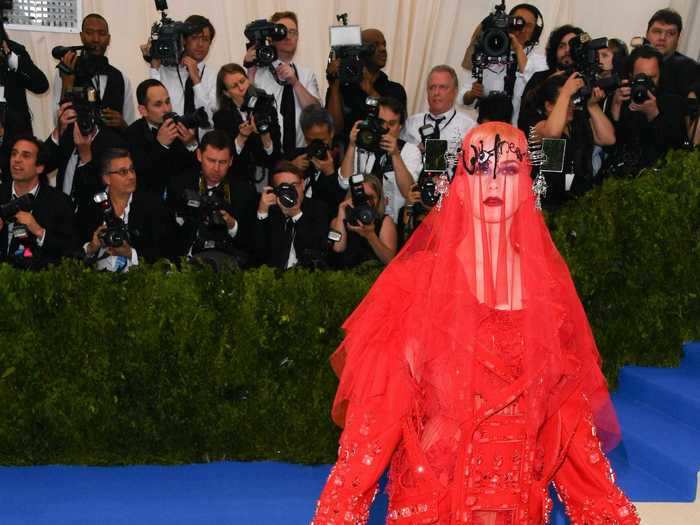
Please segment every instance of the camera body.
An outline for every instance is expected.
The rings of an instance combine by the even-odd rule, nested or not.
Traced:
[[[607,91],[615,90],[620,84],[619,78],[615,75],[608,78],[601,78],[602,69],[597,51],[608,46],[608,39],[604,37],[593,39],[586,33],[582,33],[569,40],[570,54],[573,64],[566,73],[568,75],[574,72],[578,72],[585,84],[575,95],[572,99],[575,107],[581,108],[591,96],[594,87],[600,87]]]
[[[184,22],[177,22],[168,17],[166,11],[168,7],[166,0],[155,0],[156,9],[162,12],[160,21],[154,23],[151,30],[151,47],[149,59],[158,59],[163,66],[174,67],[178,67],[184,51],[184,37],[194,33],[194,28]]]
[[[286,208],[290,209],[295,207],[299,199],[299,196],[295,186],[289,183],[281,183],[275,187],[272,191],[278,198],[280,204]]]
[[[352,206],[346,207],[346,222],[357,227],[361,224],[368,225],[375,223],[378,219],[378,214],[369,202],[363,186],[364,180],[364,175],[360,174],[351,176],[350,183],[350,190],[352,202]]]
[[[328,145],[324,141],[320,139],[314,139],[307,145],[306,150],[306,154],[309,159],[314,159],[322,160],[326,159],[329,149]]]
[[[226,208],[226,203],[222,196],[215,190],[211,195],[206,194],[202,194],[195,190],[187,189],[184,192],[184,199],[187,207],[194,215],[199,225],[207,229],[214,229],[227,228],[226,222],[219,212]]]
[[[262,134],[269,133],[271,125],[277,117],[276,103],[274,97],[263,90],[250,85],[250,87],[245,94],[243,103],[240,110],[246,112],[254,117],[258,133]]]
[[[379,107],[377,98],[367,97],[366,101],[366,105],[368,112],[367,116],[358,126],[358,131],[356,141],[357,148],[377,154],[383,153],[380,144],[383,135],[389,131],[384,127],[384,121],[378,117]]]
[[[282,24],[277,24],[264,19],[259,19],[250,23],[245,26],[244,33],[250,44],[254,45],[256,49],[255,65],[262,67],[266,67],[271,65],[278,59],[277,49],[270,42],[283,40],[287,35],[287,28]]]
[[[63,101],[61,102],[70,102],[77,115],[76,123],[83,135],[88,135],[94,131],[98,124],[103,124],[101,113],[101,106],[98,93],[94,87],[75,86],[65,91]]]
[[[171,118],[175,124],[182,123],[186,128],[191,129],[202,128],[206,129],[211,127],[206,110],[202,106],[192,113],[180,115],[175,112],[168,112],[163,117],[163,122]]]
[[[99,234],[99,238],[105,247],[118,247],[131,242],[131,235],[126,225],[123,220],[115,215],[111,202],[107,193],[101,192],[94,195],[93,199],[99,206],[102,212],[103,220],[107,228]]]
[[[16,198],[4,204],[0,205],[0,218],[5,222],[12,222],[16,219],[14,217],[19,211],[31,212],[33,208],[34,194],[28,193],[24,195]]]
[[[492,65],[498,64],[505,65],[513,63],[514,59],[511,50],[510,34],[524,26],[525,22],[523,18],[511,16],[506,13],[505,0],[502,0],[501,4],[495,6],[494,11],[487,16],[481,23],[481,31],[474,48],[474,53],[472,57],[472,72],[475,79],[479,82],[483,82],[483,70]]]
[[[352,85],[357,86],[361,84],[363,77],[363,71],[366,59],[370,57],[374,54],[375,49],[373,45],[362,45],[356,46],[340,46],[332,48],[333,57],[340,60],[338,71],[338,79],[341,85],[348,86]]]
[[[641,104],[650,98],[648,94],[656,95],[656,86],[651,77],[641,72],[633,77],[629,85],[631,92],[630,96],[632,101],[637,104]]]

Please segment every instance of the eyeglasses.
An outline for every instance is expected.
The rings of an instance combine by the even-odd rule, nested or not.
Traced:
[[[117,174],[121,176],[126,176],[132,173],[136,174],[135,173],[135,169],[134,166],[131,166],[127,168],[121,168],[117,170],[107,171],[107,174]]]
[[[287,35],[290,37],[298,37],[299,35],[299,34],[298,30],[294,29],[288,29],[287,31]]]

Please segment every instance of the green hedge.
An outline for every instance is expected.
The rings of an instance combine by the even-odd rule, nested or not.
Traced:
[[[166,265],[139,268],[125,276],[94,272],[73,261],[40,273],[22,273],[0,265],[0,464],[82,463],[99,464],[196,462],[219,459],[272,459],[308,463],[333,461],[338,433],[328,415],[336,383],[327,359],[342,337],[338,328],[369,287],[380,270],[368,268],[346,273],[293,271],[281,273],[265,268],[239,273],[220,274],[188,268],[177,271]],[[614,180],[567,207],[556,218],[552,234],[569,264],[594,328],[609,378],[614,379],[618,367],[625,364],[672,365],[678,362],[682,340],[700,336],[700,156],[676,152],[658,174],[651,171],[632,181]]]

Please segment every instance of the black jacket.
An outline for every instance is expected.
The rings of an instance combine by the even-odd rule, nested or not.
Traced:
[[[126,148],[126,143],[122,135],[107,127],[102,127],[99,131],[91,145],[92,155],[92,161],[76,169],[70,194],[77,208],[78,207],[92,200],[92,196],[103,187],[100,174],[100,160],[103,153],[110,148]],[[67,166],[75,148],[73,137],[73,124],[66,129],[57,145],[50,136],[45,142],[47,157],[46,173],[58,169],[56,187],[62,191]]]
[[[257,134],[251,134],[239,155],[234,145],[234,158],[231,170],[231,174],[235,176],[245,176],[254,181],[255,177],[256,167],[260,166],[269,170],[273,169],[275,165],[281,158],[281,133],[278,119],[273,118],[270,127],[270,133],[273,144],[273,149],[270,155],[266,154],[261,137]],[[236,110],[218,110],[213,117],[214,128],[228,132],[234,142],[239,133],[239,126],[244,122],[241,114]]]
[[[128,215],[127,224],[131,239],[130,245],[137,253],[139,257],[151,263],[163,258],[171,258],[175,256],[177,251],[175,236],[175,225],[173,216],[157,195],[137,190],[133,193]],[[78,213],[79,244],[81,248],[85,243],[90,242],[96,229],[104,223],[104,215],[99,205],[91,201],[88,205],[81,207]]]
[[[176,178],[185,171],[197,168],[196,152],[190,152],[181,141],[176,139],[168,148],[158,142],[153,132],[145,119],[141,118],[129,126],[125,133],[129,148],[136,171],[138,188],[142,190],[152,192],[162,196],[167,187],[169,181]]]
[[[311,257],[326,256],[328,247],[329,216],[327,208],[324,203],[313,199],[304,199],[301,206],[302,215],[292,229],[286,227],[286,218],[278,206],[270,207],[268,217],[262,220],[256,219],[256,231],[255,235],[256,253],[259,263],[279,268],[285,269],[288,261],[293,238],[296,256],[302,266],[307,263]]]
[[[313,199],[324,203],[328,210],[335,210],[346,196],[347,190],[340,187],[338,180],[338,167],[332,175],[325,175],[316,169],[314,165],[310,163],[308,168],[304,175],[304,182],[305,192],[308,198],[309,193]],[[288,160],[291,161],[297,157],[306,153],[306,148],[298,148],[284,157]],[[334,158],[335,166],[341,165],[335,157],[336,150],[332,150],[331,154]]]
[[[662,62],[659,92],[677,95],[684,98],[687,97],[689,91],[700,79],[700,65],[694,60],[680,53],[676,52]]]
[[[33,203],[32,214],[39,225],[46,230],[43,245],[38,247],[33,239],[31,250],[34,255],[34,260],[30,267],[34,269],[42,268],[49,264],[57,263],[62,257],[72,255],[76,249],[75,220],[71,200],[60,191],[48,185],[40,183],[39,189]],[[0,261],[12,262],[8,254],[8,227],[6,222],[0,232]],[[11,179],[0,184],[0,204],[5,204],[11,200],[12,194],[12,188]]]
[[[182,223],[178,229],[178,239],[180,254],[185,256],[192,247],[193,253],[209,249],[204,241],[212,241],[216,244],[210,248],[239,256],[250,255],[253,245],[254,223],[258,199],[257,194],[251,181],[242,177],[226,177],[214,191],[225,201],[225,183],[229,186],[230,202],[226,202],[223,208],[238,221],[238,232],[232,240],[225,226],[204,227],[197,209],[188,206],[184,198],[185,189],[200,192],[201,172],[193,170],[182,174],[169,184],[167,192],[168,205]]]

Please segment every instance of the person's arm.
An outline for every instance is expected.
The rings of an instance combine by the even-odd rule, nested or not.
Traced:
[[[561,408],[561,419],[564,432],[572,432],[572,436],[565,451],[565,456],[554,478],[556,489],[563,502],[572,521],[578,523],[593,523],[604,517],[620,525],[638,525],[640,521],[634,506],[615,484],[611,475],[612,470],[608,460],[603,452],[593,424],[591,409],[589,404],[582,394],[572,396]]]
[[[282,63],[278,67],[276,71],[278,77],[281,81],[286,82],[291,85],[302,109],[312,104],[321,104],[317,81],[314,74],[311,74],[309,79],[306,80],[307,84],[306,86],[296,74],[294,70],[290,65]]]
[[[397,248],[397,233],[396,226],[393,221],[389,216],[384,216],[378,237],[373,231],[367,237],[368,242],[376,255],[381,262],[386,265],[391,261],[396,254]]]
[[[338,79],[338,69],[340,61],[338,58],[329,62],[326,71],[328,82],[328,88],[326,96],[326,108],[333,118],[334,126],[336,130],[344,130],[343,98],[339,80]]]
[[[347,237],[348,233],[345,226],[346,214],[346,209],[351,203],[350,197],[339,204],[337,215],[331,222],[329,227],[339,232],[341,236],[340,240],[333,244],[333,251],[337,253],[343,253],[347,247]]]
[[[615,144],[615,130],[613,124],[604,113],[599,103],[605,97],[605,93],[600,87],[594,88],[592,96],[590,97],[587,105],[590,118],[590,122],[593,135],[594,143],[600,146],[609,146]]]
[[[349,181],[355,171],[355,162],[357,153],[356,146],[356,140],[360,121],[357,121],[353,126],[349,136],[348,146],[341,164],[339,175],[345,181]]]
[[[36,94],[44,94],[49,88],[49,83],[46,76],[33,62],[29,54],[23,46],[13,44],[11,47],[11,52],[15,53],[17,57],[17,71],[18,84],[25,89]]]
[[[550,114],[545,120],[539,122],[535,127],[537,134],[543,138],[560,138],[565,131],[567,124],[567,116],[572,96],[585,84],[576,71],[568,78],[566,82],[560,89],[559,94]]]

